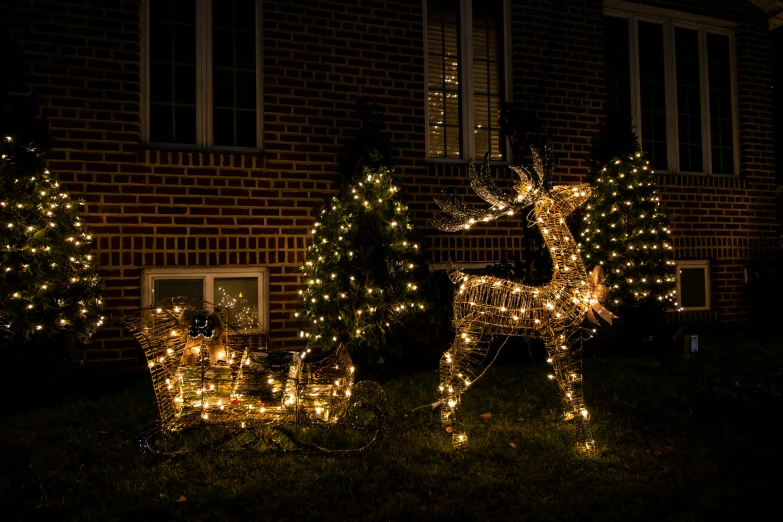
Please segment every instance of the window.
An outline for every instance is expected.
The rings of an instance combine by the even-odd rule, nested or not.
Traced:
[[[458,160],[483,156],[488,151],[492,160],[504,160],[505,148],[499,126],[500,110],[506,94],[505,73],[506,6],[504,0],[450,0],[427,0],[426,5],[426,47],[428,142],[428,156],[432,159]]]
[[[710,310],[710,292],[709,261],[705,260],[692,261],[676,261],[676,285],[678,308],[683,311],[689,311]]]
[[[144,107],[143,130],[144,140],[150,144],[200,149],[246,150],[260,148],[261,142],[260,8],[258,0],[148,0],[144,6]]]
[[[268,327],[268,270],[264,268],[221,268],[215,269],[170,267],[145,269],[142,274],[142,306],[149,306],[160,300],[172,297],[185,296],[194,298],[194,306],[200,306],[202,299],[216,306],[233,309],[234,313],[231,320],[235,327],[246,329],[251,328]]]
[[[658,171],[733,175],[739,172],[733,32],[728,27],[730,23],[709,19],[710,23],[722,23],[723,27],[708,25],[699,17],[642,6],[643,13],[606,9],[605,25],[607,98],[606,103],[610,125],[627,126],[631,122],[643,148],[649,157],[653,168]],[[605,2],[611,5],[634,6],[625,2]]]

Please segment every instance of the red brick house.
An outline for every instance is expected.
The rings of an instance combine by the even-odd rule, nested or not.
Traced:
[[[417,221],[428,233],[431,262],[487,263],[499,260],[503,252],[523,253],[523,223],[510,221],[458,235],[438,234],[426,224],[436,210],[432,199],[443,187],[467,195],[466,162],[488,150],[499,167],[510,158],[496,121],[500,104],[508,100],[534,113],[551,137],[558,160],[558,182],[575,182],[586,176],[590,142],[611,110],[627,111],[659,175],[665,204],[673,211],[675,255],[686,270],[690,305],[680,320],[746,321],[752,314],[744,268],[768,263],[775,253],[775,223],[769,14],[747,0],[620,1],[464,0],[279,1],[273,0],[20,0],[0,7],[0,21],[24,54],[29,83],[41,94],[56,142],[48,164],[72,195],[86,200],[85,217],[94,233],[108,311],[116,313],[176,292],[200,293],[210,301],[220,285],[242,291],[258,304],[260,320],[282,345],[295,343],[297,325],[292,317],[313,207],[333,190],[332,181],[358,98],[375,98],[386,110],[387,133],[396,152],[394,162]],[[107,365],[138,364],[140,353],[129,335],[107,327],[87,357]]]

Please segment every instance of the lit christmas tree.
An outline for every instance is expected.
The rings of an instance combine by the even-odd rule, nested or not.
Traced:
[[[675,270],[671,240],[670,218],[660,201],[655,185],[654,173],[637,146],[632,152],[618,156],[596,169],[591,180],[592,194],[586,208],[581,235],[581,246],[585,263],[589,267],[599,265],[603,267],[610,292],[607,302],[620,317],[628,317],[628,309],[663,310],[676,306],[675,291]]]
[[[353,184],[345,186],[316,211],[317,221],[312,231],[313,243],[309,248],[306,262],[302,268],[304,289],[300,291],[304,311],[296,315],[307,322],[299,336],[308,338],[310,343],[328,352],[343,343],[351,353],[369,360],[391,353],[398,353],[406,323],[425,308],[422,285],[427,273],[421,246],[414,237],[413,228],[389,169],[382,167],[365,167],[361,176]]]
[[[0,206],[0,335],[5,355],[16,361],[46,358],[63,360],[70,356],[80,356],[79,346],[87,342],[102,322],[100,284],[90,246],[93,239],[76,212],[82,203],[72,201],[44,166],[42,155],[49,146],[47,125],[39,116],[36,98],[3,94],[0,118],[0,181],[2,188]]]

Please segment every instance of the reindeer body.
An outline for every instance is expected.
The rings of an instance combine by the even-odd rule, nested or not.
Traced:
[[[595,303],[595,283],[590,281],[576,243],[564,219],[590,196],[588,185],[557,186],[547,190],[537,186],[530,178],[515,187],[520,194],[515,200],[502,195],[489,179],[487,168],[480,178],[471,167],[471,182],[478,193],[494,206],[486,214],[478,214],[450,200],[437,202],[453,217],[434,222],[442,230],[466,229],[478,221],[487,221],[534,203],[533,215],[553,260],[553,278],[542,286],[528,286],[509,280],[487,276],[468,276],[456,270],[450,274],[454,283],[459,285],[455,292],[453,324],[457,333],[453,344],[441,359],[441,408],[443,425],[451,432],[455,449],[467,445],[467,437],[459,421],[458,411],[462,393],[483,373],[493,335],[518,336],[543,339],[555,374],[549,377],[556,379],[562,392],[566,419],[576,420],[580,448],[592,449],[594,442],[589,427],[589,415],[584,403],[581,382],[581,352],[570,341],[581,328],[581,324],[590,307]],[[537,170],[543,175],[541,161],[534,150]],[[515,168],[522,175],[527,170]]]

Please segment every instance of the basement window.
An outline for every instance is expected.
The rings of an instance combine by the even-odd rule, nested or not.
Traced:
[[[710,310],[710,266],[708,260],[689,260],[687,261],[676,261],[676,284],[678,308],[683,311],[697,311]]]
[[[243,329],[268,328],[269,278],[268,268],[261,267],[223,268],[175,267],[151,268],[142,270],[142,307],[150,306],[163,299],[174,297],[190,297],[192,305],[200,308],[202,299],[216,306],[234,309],[234,314],[230,320],[234,326]]]

